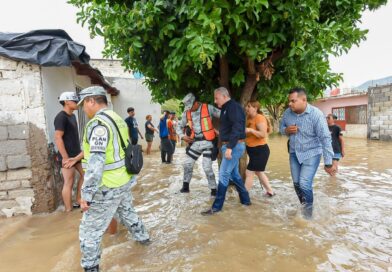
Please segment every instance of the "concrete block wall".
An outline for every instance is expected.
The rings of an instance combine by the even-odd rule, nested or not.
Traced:
[[[53,210],[57,207],[56,196],[54,192],[52,168],[49,158],[49,151],[47,141],[47,134],[40,66],[0,57],[0,216],[7,217],[23,214],[29,214]]]
[[[368,133],[368,137],[372,139],[377,139],[381,140],[392,141],[392,84],[388,85],[374,87],[369,89],[369,99],[368,112],[369,116]]]

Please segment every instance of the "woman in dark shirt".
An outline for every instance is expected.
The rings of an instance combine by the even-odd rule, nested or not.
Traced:
[[[147,150],[146,152],[148,156],[151,152],[151,148],[154,136],[154,131],[158,132],[158,131],[154,126],[151,121],[152,121],[152,117],[151,115],[147,115],[146,118],[147,121],[145,123],[145,137],[147,144]]]

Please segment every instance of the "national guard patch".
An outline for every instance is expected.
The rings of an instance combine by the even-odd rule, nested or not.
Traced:
[[[90,145],[90,153],[105,153],[108,142],[109,141],[108,136],[108,131],[106,127],[101,125],[97,125],[93,130],[90,139],[89,143]]]

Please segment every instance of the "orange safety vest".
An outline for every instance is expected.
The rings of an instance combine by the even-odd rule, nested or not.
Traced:
[[[212,141],[216,136],[211,117],[209,114],[208,108],[208,104],[203,103],[202,106],[200,115],[201,127],[203,135],[205,139],[205,140]],[[188,125],[191,129],[191,134],[190,138],[193,139],[195,138],[195,135],[192,124],[191,110],[188,110],[186,115],[187,119]]]

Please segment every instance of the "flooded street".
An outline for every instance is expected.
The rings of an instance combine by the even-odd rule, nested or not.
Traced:
[[[332,179],[320,167],[315,179],[315,205],[314,220],[306,221],[300,216],[299,204],[291,181],[285,137],[275,137],[270,140],[271,157],[267,166],[267,174],[277,195],[267,199],[257,181],[250,193],[253,205],[247,208],[240,205],[236,192],[230,191],[222,212],[210,217],[201,216],[199,212],[210,207],[212,201],[200,160],[195,168],[189,194],[178,194],[182,184],[182,162],[185,155],[184,149],[177,149],[173,165],[161,165],[159,153],[145,157],[145,165],[136,185],[133,189],[134,205],[149,230],[153,243],[146,247],[127,239],[127,231],[121,226],[117,235],[104,235],[101,271],[302,271],[392,271],[392,143],[350,139],[346,139],[346,156],[340,164],[338,176]],[[0,271],[81,271],[78,232],[79,221],[81,217],[80,209],[68,214],[58,212],[50,214],[0,220]],[[214,162],[216,175],[218,170]]]

